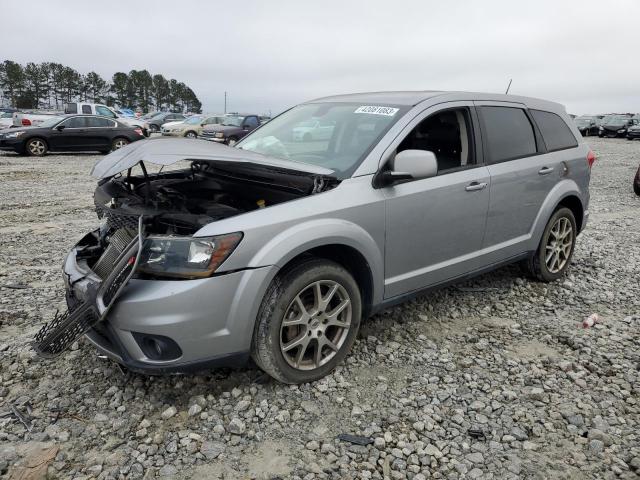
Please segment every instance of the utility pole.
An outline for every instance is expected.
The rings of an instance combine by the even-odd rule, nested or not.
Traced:
[[[224,113],[226,116],[227,110],[227,93],[225,90],[224,95]]]

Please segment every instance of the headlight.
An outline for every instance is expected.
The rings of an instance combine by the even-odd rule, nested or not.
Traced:
[[[211,276],[233,251],[243,237],[241,232],[211,237],[201,237],[151,236],[145,239],[138,267],[137,272],[161,277],[182,278],[190,279],[207,277]]]
[[[21,131],[17,131],[19,132],[14,132],[5,134],[5,138],[17,138],[27,132]]]
[[[216,132],[214,136],[217,138],[224,138],[224,133],[222,132]]]

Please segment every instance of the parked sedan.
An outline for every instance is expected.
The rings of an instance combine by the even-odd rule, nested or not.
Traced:
[[[613,138],[626,136],[628,128],[638,123],[637,121],[626,115],[612,115],[604,119],[602,124],[599,128],[599,132],[598,133],[599,137],[608,137]]]
[[[111,118],[89,115],[72,115],[63,117],[54,117],[45,121],[36,127],[17,128],[0,130],[0,150],[12,151],[33,156],[43,156],[49,151],[97,151],[105,153],[118,149],[130,143],[144,138],[141,128],[134,128]]]
[[[225,115],[223,114],[219,114],[217,115],[194,115],[181,122],[171,122],[163,125],[161,132],[163,136],[181,136],[189,138],[196,138],[201,134],[204,127],[208,125],[220,125],[224,123]]]
[[[312,120],[310,121],[302,122],[292,129],[292,136],[294,141],[330,140],[336,123],[332,121],[324,121]]]
[[[181,114],[168,112],[161,112],[146,120],[148,124],[150,133],[156,133],[161,131],[161,127],[165,124],[169,122],[181,121],[185,120],[185,116]]]
[[[598,123],[594,117],[583,116],[585,117],[578,117],[573,120],[583,137],[584,136],[597,135],[599,132],[599,127]]]
[[[238,141],[260,125],[259,115],[229,115],[224,118],[222,125],[209,127],[209,126],[203,128],[200,138],[220,143],[224,143],[232,147]]]

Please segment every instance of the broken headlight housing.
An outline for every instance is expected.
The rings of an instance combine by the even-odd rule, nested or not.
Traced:
[[[138,274],[172,278],[191,279],[202,278],[211,276],[233,251],[243,237],[241,232],[210,237],[149,236],[144,241],[137,269]]]

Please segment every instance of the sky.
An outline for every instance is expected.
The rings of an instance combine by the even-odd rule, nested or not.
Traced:
[[[228,91],[228,111],[275,114],[298,103],[326,95],[381,90],[456,90],[504,93],[510,78],[513,82],[510,93],[562,102],[570,113],[640,112],[640,63],[636,49],[640,43],[640,0],[525,1],[339,0],[144,1],[28,0],[1,0],[0,61],[8,59],[22,63],[48,61],[66,64],[85,74],[93,69],[107,79],[115,72],[141,68],[185,82],[196,92],[206,112],[221,112],[224,107],[224,91]]]

